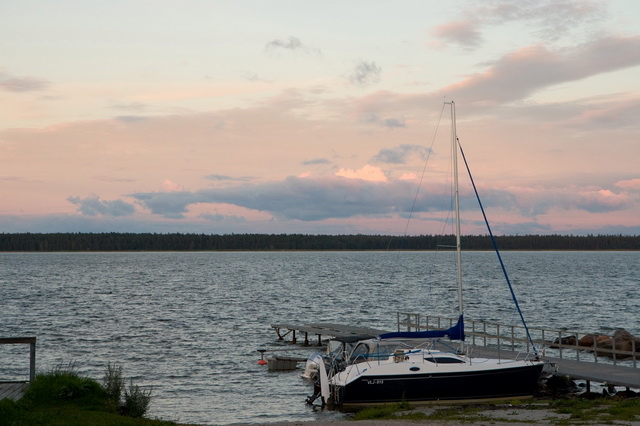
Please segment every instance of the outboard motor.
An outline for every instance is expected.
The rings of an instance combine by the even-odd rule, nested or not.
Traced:
[[[321,387],[320,380],[319,378],[315,380],[314,384],[313,393],[311,396],[307,397],[306,402],[307,404],[312,405],[321,395]],[[324,401],[321,397],[321,400],[323,403],[324,406]]]

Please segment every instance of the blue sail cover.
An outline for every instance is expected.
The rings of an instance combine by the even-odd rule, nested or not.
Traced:
[[[402,338],[407,339],[435,338],[444,337],[449,337],[450,340],[465,340],[464,329],[463,315],[460,315],[457,323],[453,327],[443,330],[434,330],[411,332],[396,332],[381,334],[380,339]]]

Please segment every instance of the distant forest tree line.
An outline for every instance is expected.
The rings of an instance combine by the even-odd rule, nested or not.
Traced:
[[[297,250],[433,250],[449,248],[455,244],[454,236],[421,235],[417,236],[345,235],[267,234],[231,234],[217,235],[199,234],[113,233],[0,233],[0,251],[43,252],[66,251],[262,251]],[[515,235],[515,236],[496,236],[497,246],[502,250],[640,250],[640,236],[606,235],[573,236],[559,235]],[[462,237],[462,246],[467,250],[491,250],[493,247],[489,237],[485,235],[469,235]]]

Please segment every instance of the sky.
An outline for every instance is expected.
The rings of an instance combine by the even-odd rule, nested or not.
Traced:
[[[422,0],[328,0],[315,2],[299,0],[63,0],[0,0],[0,233],[36,232],[268,233],[421,235],[450,231],[449,179],[450,101],[456,104],[457,133],[495,234],[640,235],[640,2],[633,0],[444,1]],[[466,174],[460,174],[462,233],[485,234]]]

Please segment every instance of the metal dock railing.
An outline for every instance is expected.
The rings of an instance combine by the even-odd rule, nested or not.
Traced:
[[[594,334],[567,330],[553,330],[529,327],[530,338],[543,358],[556,366],[556,374],[565,374],[574,378],[636,388],[640,388],[640,370],[638,360],[640,354],[633,338],[631,350],[622,350],[615,347],[615,340],[611,338],[612,348],[597,345],[595,338],[593,346],[580,346],[579,341],[583,337]],[[466,343],[472,346],[472,351],[483,356],[515,356],[529,353],[531,349],[531,341],[527,338],[525,328],[518,325],[508,325],[465,319],[465,327]],[[397,331],[417,331],[449,328],[457,322],[457,318],[453,318],[402,312],[397,312]]]

